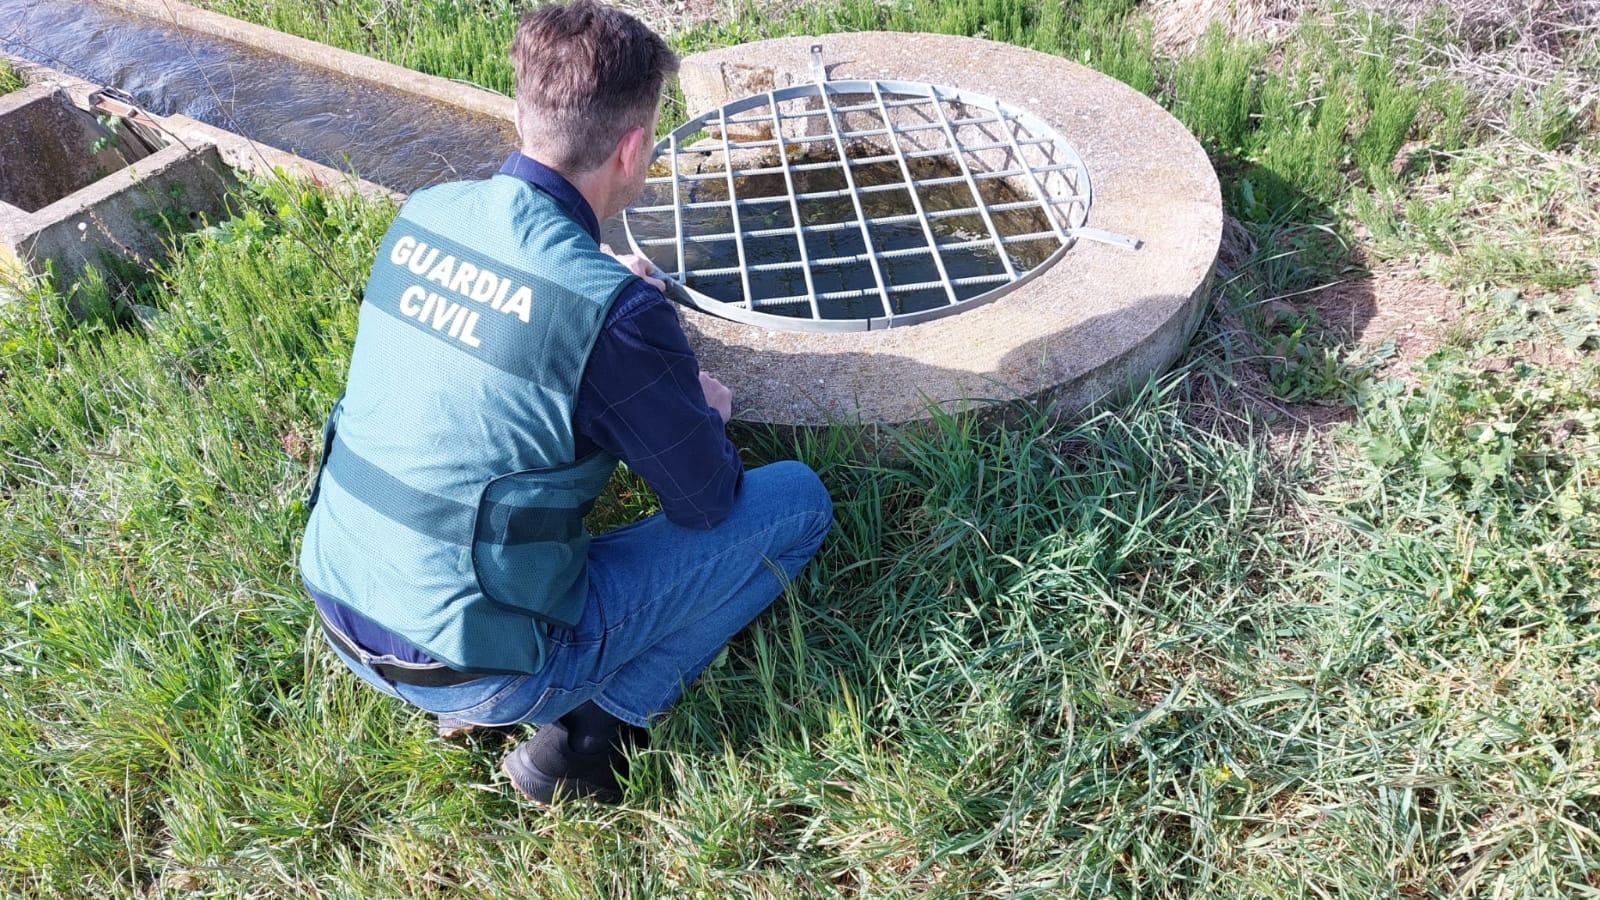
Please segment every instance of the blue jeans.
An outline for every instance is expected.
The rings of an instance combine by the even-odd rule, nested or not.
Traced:
[[[660,514],[593,538],[588,553],[589,590],[584,612],[574,628],[550,627],[545,668],[533,675],[493,675],[449,687],[419,687],[391,681],[335,647],[335,653],[358,675],[377,689],[428,711],[480,725],[551,722],[588,700],[629,724],[644,727],[670,707],[731,638],[763,611],[814,555],[832,525],[832,500],[816,475],[802,463],[787,461],[748,470],[731,516],[714,528],[702,531],[674,525]]]

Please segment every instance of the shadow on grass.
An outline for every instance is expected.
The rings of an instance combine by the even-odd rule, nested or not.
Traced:
[[[1183,362],[1190,370],[1191,399],[1197,423],[1237,433],[1262,425],[1274,440],[1293,440],[1353,420],[1355,391],[1370,373],[1373,358],[1364,336],[1379,312],[1368,263],[1352,237],[1337,230],[1338,212],[1263,166],[1253,165],[1234,172],[1226,160],[1220,167],[1228,213],[1210,315]]]

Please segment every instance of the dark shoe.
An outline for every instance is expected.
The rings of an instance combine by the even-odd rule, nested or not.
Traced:
[[[588,799],[613,805],[621,802],[623,794],[618,778],[627,774],[629,748],[641,745],[640,737],[645,731],[629,726],[618,730],[618,739],[602,750],[585,754],[572,748],[567,725],[559,720],[538,728],[534,736],[516,747],[502,760],[501,769],[519,792],[532,802],[548,805],[559,797],[563,799]]]

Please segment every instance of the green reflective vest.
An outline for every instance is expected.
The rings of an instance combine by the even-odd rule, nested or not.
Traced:
[[[300,558],[301,574],[311,587],[371,618],[453,668],[470,671],[533,673],[544,664],[546,623],[576,624],[587,594],[585,515],[609,479],[617,460],[602,453],[575,460],[572,410],[581,375],[611,303],[633,277],[543,192],[516,177],[498,175],[488,180],[440,185],[412,194],[385,235],[366,287],[346,388],[324,431],[324,453]]]

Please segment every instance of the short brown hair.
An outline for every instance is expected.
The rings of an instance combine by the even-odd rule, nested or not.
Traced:
[[[666,80],[678,71],[678,58],[660,37],[632,16],[590,0],[577,0],[571,4],[550,4],[524,17],[513,40],[510,56],[516,79],[516,100],[519,110],[524,148],[538,151],[544,162],[573,175],[591,170],[602,163],[628,129],[649,124]]]

